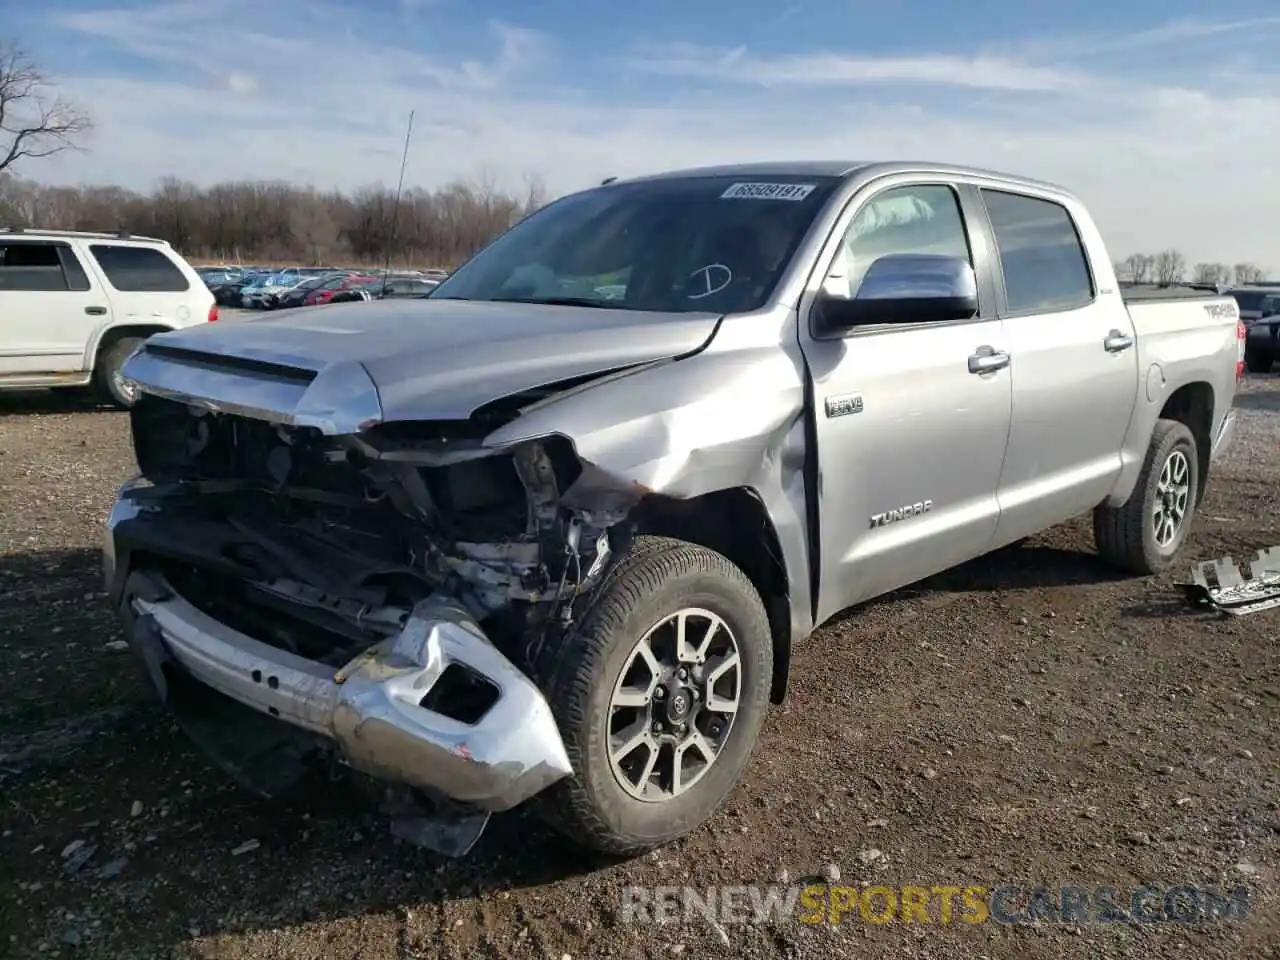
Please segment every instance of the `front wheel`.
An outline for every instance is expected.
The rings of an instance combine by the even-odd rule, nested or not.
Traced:
[[[772,673],[772,643],[764,605],[749,579],[722,554],[673,538],[639,537],[602,583],[578,628],[539,652],[532,669],[556,717],[574,773],[535,798],[538,812],[562,833],[588,847],[611,854],[635,855],[682,837],[710,818],[735,784],[749,759],[767,710]]]
[[[1187,537],[1198,500],[1200,482],[1196,440],[1186,425],[1178,421],[1162,419],[1157,422],[1139,478],[1127,502],[1119,507],[1100,506],[1094,510],[1094,529],[1097,548],[1103,559],[1125,571],[1141,575],[1160,572],[1168,567]]]

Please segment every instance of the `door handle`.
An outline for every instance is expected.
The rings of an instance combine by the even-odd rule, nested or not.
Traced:
[[[982,346],[968,358],[968,371],[973,374],[982,374],[994,372],[1009,366],[1012,357],[1007,352],[995,350],[988,346]]]
[[[107,314],[107,308],[100,306],[87,306],[83,309],[85,313],[92,316],[103,316]]]
[[[1123,333],[1119,330],[1111,330],[1104,341],[1104,347],[1108,352],[1115,353],[1121,352],[1133,346],[1135,341],[1133,337]]]

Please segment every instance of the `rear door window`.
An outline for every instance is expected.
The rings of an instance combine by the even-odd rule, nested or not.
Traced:
[[[1094,299],[1094,287],[1085,252],[1073,220],[1065,207],[1049,200],[983,188],[982,194],[994,232],[1004,279],[1008,314],[1021,314],[1064,311],[1088,305]]]
[[[90,246],[90,250],[112,286],[121,292],[154,292],[169,293],[184,292],[190,289],[189,282],[178,266],[162,252],[156,248],[95,244]]]

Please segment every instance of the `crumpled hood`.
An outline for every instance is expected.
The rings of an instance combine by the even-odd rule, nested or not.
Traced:
[[[598,308],[427,299],[336,304],[269,318],[214,323],[156,335],[127,364],[123,373],[153,392],[209,401],[209,407],[280,416],[286,422],[312,423],[331,433],[351,429],[359,383],[377,398],[362,397],[360,421],[463,419],[488,402],[537,387],[694,352],[710,340],[719,314],[659,313]]]

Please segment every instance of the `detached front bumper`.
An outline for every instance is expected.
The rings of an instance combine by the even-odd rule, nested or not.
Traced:
[[[140,505],[122,498],[113,509],[106,533],[104,568],[108,584],[131,631],[130,641],[163,692],[165,685],[157,660],[242,705],[333,744],[348,766],[383,780],[427,790],[488,811],[509,810],[572,771],[550,707],[536,686],[495,648],[464,609],[446,598],[431,598],[416,605],[401,633],[373,646],[338,670],[256,640],[214,619],[183,598],[156,569],[129,568],[129,546],[120,526],[141,517]],[[457,720],[422,705],[451,664],[462,665],[496,687],[496,700],[473,724]]]

